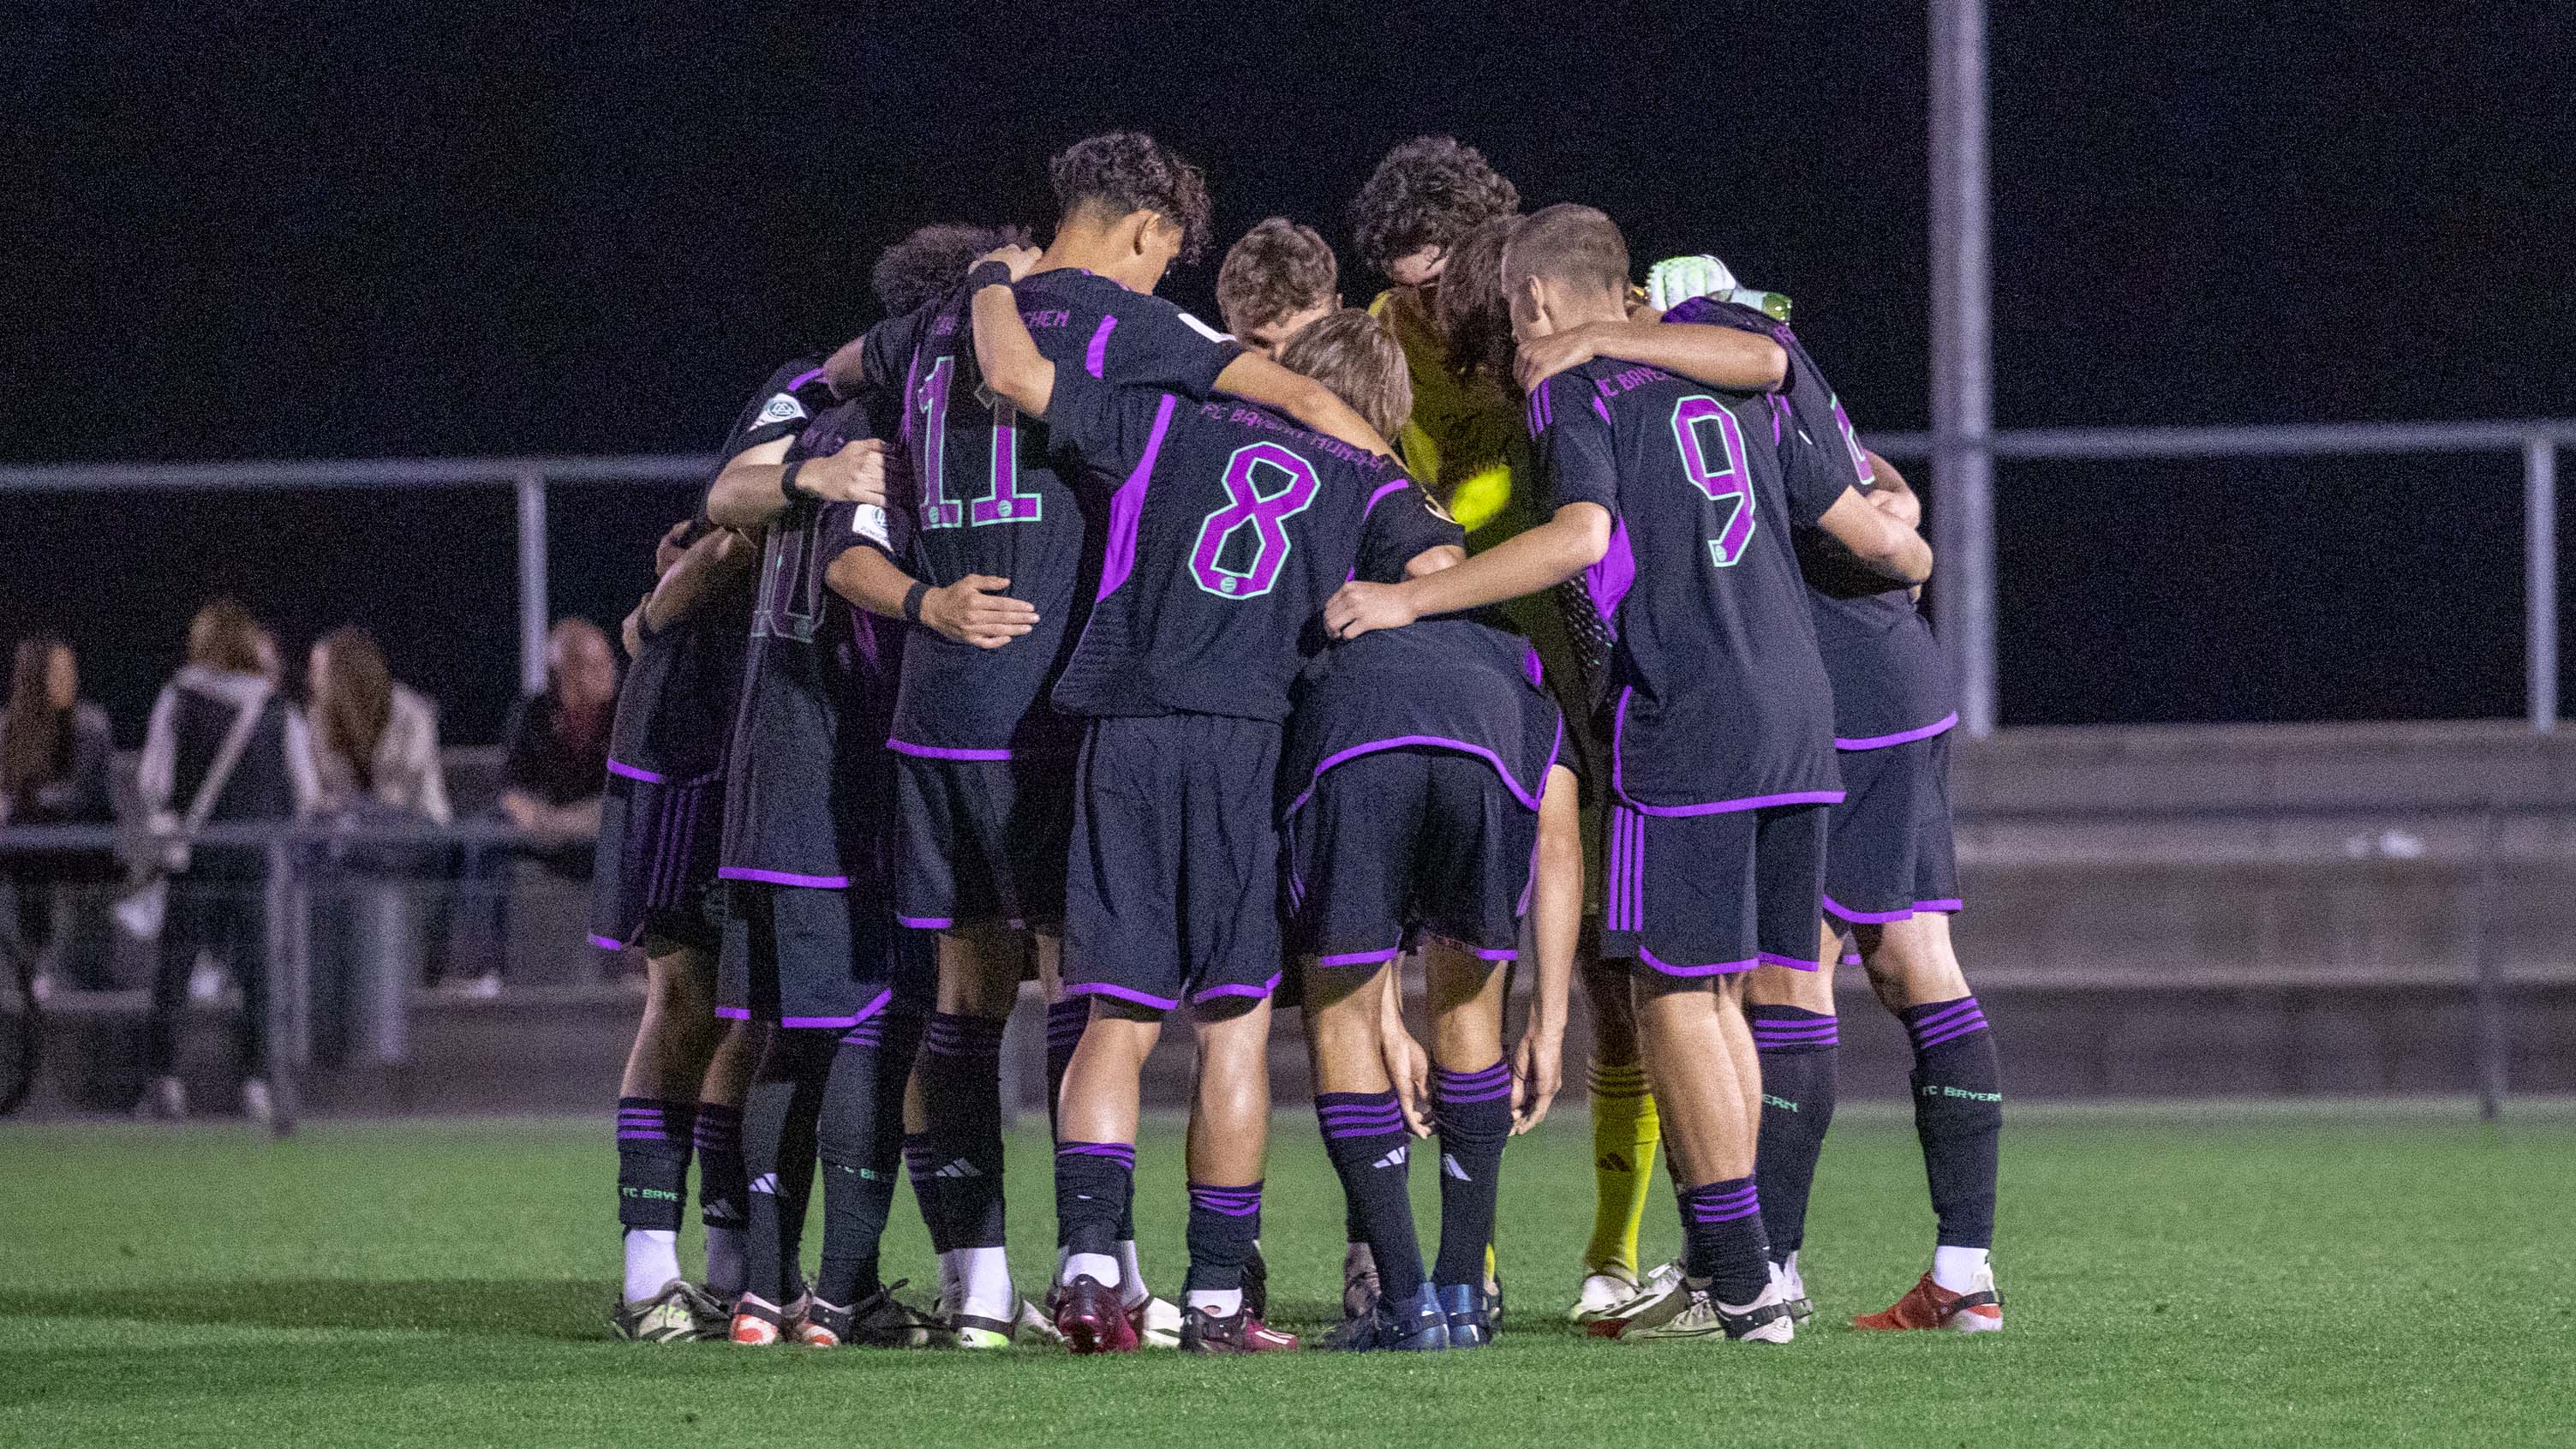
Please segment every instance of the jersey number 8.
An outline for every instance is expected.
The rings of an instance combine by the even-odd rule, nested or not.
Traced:
[[[1718,567],[1731,567],[1741,558],[1755,531],[1756,513],[1741,427],[1732,413],[1712,397],[1694,394],[1676,402],[1672,425],[1684,468],[1690,482],[1721,508],[1717,535],[1707,540],[1712,562]],[[1719,445],[1713,457],[1707,441],[1713,434]]]
[[[1230,600],[1267,595],[1290,556],[1292,545],[1284,521],[1308,508],[1321,486],[1311,466],[1295,453],[1273,442],[1250,444],[1234,452],[1222,480],[1229,501],[1205,517],[1191,554],[1191,568],[1198,586],[1210,593]],[[1240,568],[1228,568],[1222,561],[1229,539],[1248,526],[1258,541],[1252,558]],[[1284,476],[1285,483],[1266,495],[1259,489],[1263,468]]]

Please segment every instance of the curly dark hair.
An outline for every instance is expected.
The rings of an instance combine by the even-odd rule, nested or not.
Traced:
[[[950,223],[922,226],[884,250],[875,262],[871,277],[873,291],[890,316],[902,316],[941,298],[959,286],[976,258],[1005,244],[1027,244],[1027,229]]]
[[[1211,227],[1211,204],[1202,171],[1150,136],[1140,132],[1113,132],[1081,140],[1052,158],[1049,168],[1051,187],[1064,217],[1088,208],[1114,220],[1141,211],[1154,211],[1183,232],[1178,260],[1192,264],[1203,254]]]
[[[1448,246],[1475,224],[1517,211],[1520,193],[1491,167],[1481,152],[1448,136],[1423,136],[1398,144],[1381,160],[1351,206],[1351,226],[1361,261],[1382,273],[1395,260],[1427,246]]]
[[[1231,247],[1220,266],[1216,286],[1220,312],[1229,328],[1241,334],[1299,311],[1330,304],[1336,292],[1339,271],[1333,251],[1316,230],[1278,215],[1262,220]]]
[[[1524,219],[1516,214],[1488,219],[1467,230],[1452,243],[1432,308],[1450,371],[1462,380],[1480,375],[1509,381],[1515,352],[1508,294],[1503,285],[1504,252]]]

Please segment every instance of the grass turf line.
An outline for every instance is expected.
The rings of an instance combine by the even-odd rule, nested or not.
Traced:
[[[2017,1124],[2007,1138],[1999,1263],[2011,1327],[1993,1338],[1857,1334],[1834,1325],[1895,1298],[1927,1261],[1930,1225],[1912,1133],[1882,1118],[1836,1126],[1810,1217],[1809,1281],[1825,1315],[1791,1347],[1614,1345],[1585,1341],[1560,1320],[1591,1205],[1587,1137],[1580,1105],[1509,1149],[1500,1238],[1512,1316],[1496,1348],[1451,1356],[1073,1359],[1050,1349],[985,1355],[630,1346],[608,1340],[602,1316],[615,1280],[612,1161],[607,1124],[322,1126],[277,1146],[241,1130],[105,1126],[0,1128],[0,1222],[11,1257],[0,1295],[0,1444],[723,1445],[797,1437],[924,1446],[1090,1444],[1665,1446],[1756,1436],[1792,1444],[2537,1443],[2565,1434],[2576,1404],[2567,1369],[2576,1315],[2561,1287],[2575,1237],[2576,1127],[2565,1124],[2100,1121]],[[1336,1310],[1342,1208],[1310,1119],[1279,1118],[1264,1218],[1280,1319],[1312,1336]],[[1150,1279],[1177,1288],[1184,1203],[1178,1132],[1158,1125],[1142,1146],[1138,1206]],[[1029,1291],[1044,1281],[1052,1240],[1044,1144],[1025,1131],[1011,1143],[1016,1274]],[[907,1192],[887,1244],[889,1276],[936,1277]],[[1670,1253],[1678,1232],[1660,1184],[1648,1216],[1648,1253]],[[1437,1210],[1428,1155],[1413,1177],[1428,1250]]]

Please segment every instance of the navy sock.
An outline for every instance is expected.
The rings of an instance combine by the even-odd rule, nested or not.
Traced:
[[[1377,1093],[1319,1093],[1314,1102],[1327,1154],[1346,1194],[1346,1240],[1369,1245],[1380,1275],[1381,1291],[1397,1302],[1407,1301],[1418,1291],[1425,1275],[1408,1193],[1409,1140],[1396,1095],[1391,1090]]]
[[[1190,1183],[1188,1191],[1190,1205],[1186,1237],[1190,1263],[1183,1290],[1219,1292],[1239,1289],[1258,1224],[1262,1184],[1257,1182],[1242,1187]]]
[[[1792,1006],[1756,1004],[1746,1009],[1759,1058],[1763,1093],[1756,1170],[1766,1236],[1772,1261],[1783,1262],[1803,1245],[1803,1226],[1821,1147],[1835,1110],[1838,1051],[1838,1018]]]
[[[930,1147],[927,1134],[907,1132],[901,1140],[901,1156],[934,1252],[944,1254],[955,1247],[946,1209],[945,1184],[936,1175],[937,1160]]]
[[[747,1093],[743,1116],[743,1150],[749,1185],[747,1194],[746,1291],[781,1307],[804,1293],[804,1283],[798,1260],[804,1216],[812,1182],[817,1131],[836,1032],[782,1028],[774,1031]]]
[[[1746,1177],[1705,1184],[1681,1192],[1680,1203],[1685,1241],[1685,1271],[1692,1280],[1707,1280],[1718,1301],[1738,1306],[1750,1304],[1765,1291],[1770,1277],[1756,1180]]]
[[[1135,1151],[1131,1144],[1121,1143],[1059,1142],[1055,1158],[1055,1183],[1060,1246],[1068,1252],[1115,1255],[1118,1227],[1132,1193]]]
[[[738,1107],[700,1102],[694,1121],[693,1133],[698,1165],[702,1225],[720,1229],[742,1229],[746,1220],[747,1175],[742,1150],[742,1112]]]
[[[618,1103],[615,1134],[618,1157],[618,1220],[622,1227],[677,1232],[684,1214],[687,1169],[691,1155],[696,1103],[621,1096]]]
[[[1938,1243],[1945,1246],[1991,1248],[2002,1114],[1999,1063],[1991,1032],[1974,996],[1906,1008],[1898,1013],[1912,1040],[1915,1063],[1912,1080],[1915,1120],[1939,1228]]]
[[[1089,998],[1071,997],[1050,1004],[1047,1012],[1046,1035],[1046,1103],[1051,1139],[1058,1136],[1058,1115],[1062,1084],[1073,1054],[1081,1039],[1089,1018]]]
[[[915,1024],[879,1017],[842,1032],[827,1078],[818,1128],[818,1156],[823,1179],[824,1231],[815,1294],[828,1303],[849,1307],[881,1288],[879,1245],[891,1211],[902,1138],[902,1104]]]
[[[928,1018],[917,1060],[927,1116],[925,1132],[943,1188],[954,1248],[1001,1246],[1005,1241],[1004,1150],[1001,1123],[999,1060],[1004,1020],[942,1012]]]
[[[1508,1064],[1499,1060],[1482,1070],[1459,1072],[1435,1067],[1432,1073],[1432,1091],[1441,1147],[1441,1237],[1433,1281],[1443,1285],[1483,1284],[1486,1251],[1493,1238],[1501,1158],[1510,1133],[1512,1080]]]

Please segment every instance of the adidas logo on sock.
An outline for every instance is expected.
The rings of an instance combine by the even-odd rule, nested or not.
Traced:
[[[1453,1154],[1444,1153],[1442,1157],[1442,1169],[1445,1174],[1462,1182],[1472,1183],[1473,1179],[1463,1169]]]
[[[981,1177],[981,1173],[972,1163],[961,1157],[940,1166],[931,1175],[942,1179],[959,1180]]]
[[[1373,1168],[1383,1169],[1404,1167],[1409,1162],[1409,1145],[1400,1145],[1371,1164]]]
[[[750,1180],[749,1191],[760,1194],[777,1196],[778,1182],[775,1174],[763,1174]]]

